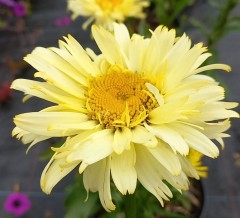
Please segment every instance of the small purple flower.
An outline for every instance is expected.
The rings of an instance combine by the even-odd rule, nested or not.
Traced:
[[[20,16],[25,16],[27,13],[27,6],[25,2],[16,2],[12,7],[13,13],[14,11],[15,16],[22,17]]]
[[[15,3],[13,0],[0,0],[0,4],[2,4],[9,7],[13,7]]]
[[[21,216],[27,212],[31,207],[31,202],[28,197],[28,196],[22,193],[14,192],[16,193],[11,193],[7,198],[4,204],[4,208],[6,212],[13,214],[16,216]]]
[[[64,26],[68,26],[71,22],[71,18],[69,16],[66,16],[59,18],[55,20],[55,25],[59,27]]]

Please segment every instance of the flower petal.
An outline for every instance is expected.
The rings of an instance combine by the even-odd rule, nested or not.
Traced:
[[[189,147],[188,145],[180,134],[173,128],[172,129],[170,125],[158,125],[160,126],[154,125],[149,125],[145,124],[145,127],[152,133],[167,143],[172,149],[175,153],[178,152],[183,155],[187,155],[189,151]]]
[[[148,148],[148,150],[159,162],[161,164],[171,173],[174,175],[180,175],[182,170],[180,162],[176,154],[173,153],[172,150],[170,150],[166,144],[159,142],[158,146],[154,148]]]
[[[219,150],[215,144],[206,136],[204,134],[197,130],[192,127],[182,124],[173,124],[174,128],[178,131],[189,145],[189,146],[203,154],[210,157],[215,158],[219,155]]]
[[[39,59],[42,59],[47,62],[46,63],[51,65],[53,66],[67,76],[71,78],[77,82],[81,84],[78,85],[82,85],[86,86],[87,84],[87,80],[85,76],[81,74],[81,72],[77,70],[73,67],[65,60],[59,55],[50,49],[40,47],[36,47],[32,53],[32,54],[36,55]],[[84,59],[82,58],[83,54],[79,59],[80,60]]]
[[[123,151],[120,155],[113,153],[111,157],[111,172],[113,180],[116,186],[120,192],[124,195],[128,194],[126,193],[133,194],[134,192],[136,187],[137,181],[137,174],[135,169],[136,155],[134,147],[132,146],[130,150],[128,152],[127,150]]]
[[[125,149],[129,150],[130,148],[130,144],[132,137],[131,131],[127,127],[123,127],[121,128],[117,128],[114,134],[113,146],[113,150],[118,154],[121,154]]]
[[[95,40],[102,53],[108,61],[110,63],[113,65],[115,64],[119,64],[123,66],[125,66],[124,65],[121,53],[119,51],[119,47],[116,41],[116,40],[110,32],[106,30],[102,27],[93,25],[92,28],[92,33]]]
[[[80,130],[85,128],[85,126],[77,126],[77,124],[84,122],[88,120],[88,116],[84,114],[72,112],[33,112],[29,113],[26,113],[18,115],[14,118],[14,123],[20,128],[26,131],[28,131],[32,133],[44,136],[59,137],[77,134]],[[60,126],[67,125],[69,129],[65,129]],[[55,129],[50,130],[51,125],[55,125]],[[59,130],[57,127],[59,123]]]
[[[98,191],[99,193],[99,197],[102,205],[106,211],[110,212],[110,211],[115,209],[115,206],[112,201],[110,187],[110,162],[109,158],[106,158],[87,167],[83,174],[83,178],[84,186],[88,193],[89,190],[94,191]]]
[[[66,160],[70,162],[75,161],[82,161],[81,166],[80,164],[79,172],[82,173],[88,165],[92,164],[110,155],[113,151],[112,147],[113,139],[113,134],[112,130],[108,129],[104,129],[106,130],[98,131],[96,132],[91,134],[88,138],[75,147],[75,149],[67,156]],[[71,144],[71,140],[69,140],[68,143]]]
[[[168,200],[172,197],[172,193],[168,187],[163,181],[165,177],[164,174],[169,174],[166,169],[164,169],[158,161],[142,146],[135,146],[136,150],[137,159],[136,163],[136,167],[138,178],[142,185],[158,199],[162,206],[164,205],[163,199]]]
[[[197,172],[191,163],[187,158],[180,155],[178,155],[178,159],[180,160],[182,168],[184,172],[187,176],[192,177],[196,179],[199,179],[198,173]]]
[[[42,190],[47,194],[50,194],[53,188],[58,182],[75,168],[80,162],[73,162],[66,165],[66,163],[64,159],[61,159],[55,160],[54,157],[54,155],[46,166],[42,173],[41,178],[41,182],[40,180]],[[64,167],[60,166],[63,165],[64,165]]]
[[[145,128],[141,126],[137,126],[131,130],[132,136],[132,142],[144,145],[152,148],[157,146],[158,142],[158,141],[154,135],[149,131]]]

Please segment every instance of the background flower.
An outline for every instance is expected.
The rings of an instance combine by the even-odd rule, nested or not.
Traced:
[[[60,40],[60,48],[37,48],[24,59],[39,71],[34,76],[42,78],[45,82],[20,79],[14,81],[11,87],[27,94],[24,100],[34,96],[47,100],[56,104],[39,112],[28,113],[17,115],[14,119],[16,126],[12,134],[22,139],[24,143],[31,143],[29,148],[38,142],[54,137],[67,137],[66,142],[60,147],[53,149],[55,153],[41,175],[41,187],[48,195],[57,183],[77,166],[83,175],[84,185],[87,191],[98,191],[102,205],[108,211],[116,209],[111,197],[110,182],[111,176],[117,188],[123,195],[134,193],[137,184],[137,180],[163,204],[163,200],[167,200],[173,196],[165,181],[179,190],[188,188],[188,177],[199,178],[198,173],[187,157],[189,150],[193,149],[209,157],[216,158],[219,153],[218,147],[211,141],[215,139],[223,146],[222,138],[230,136],[224,133],[230,126],[229,117],[239,117],[238,113],[230,109],[238,105],[232,102],[224,102],[224,89],[211,77],[198,74],[207,70],[220,69],[229,71],[230,67],[223,64],[214,64],[201,67],[202,63],[211,56],[201,42],[192,47],[190,39],[185,35],[177,38],[175,30],[160,26],[152,32],[152,37],[145,39],[135,33],[131,38],[125,25],[114,24],[114,34],[101,27],[94,26],[91,31],[102,53],[97,55],[89,49],[85,51],[77,41],[71,36],[65,37],[65,42]]]
[[[15,16],[21,17],[26,15],[27,13],[27,6],[25,2],[15,2],[13,6],[12,7],[13,13],[14,11]]]
[[[4,208],[6,212],[10,213],[16,216],[21,216],[25,214],[26,212],[30,210],[31,206],[31,202],[26,194],[21,193],[17,192],[18,193],[11,193],[7,198],[4,204]]]
[[[61,17],[55,20],[55,25],[59,27],[66,26],[68,26],[71,22],[71,18],[68,16],[65,16]]]
[[[6,6],[11,7],[15,4],[14,0],[0,0],[0,4],[2,4]]]
[[[68,9],[73,13],[72,18],[74,19],[79,16],[88,17],[87,21],[82,25],[84,29],[91,23],[95,21],[96,24],[100,24],[109,29],[112,30],[113,26],[113,21],[122,22],[128,17],[142,18],[145,16],[142,10],[150,4],[147,0],[68,0]]]

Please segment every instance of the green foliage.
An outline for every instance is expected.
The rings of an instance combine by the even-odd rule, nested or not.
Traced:
[[[116,206],[116,210],[109,213],[104,210],[101,205],[99,201],[98,193],[90,193],[88,198],[86,201],[87,194],[84,188],[81,175],[77,175],[73,183],[68,187],[66,192],[67,194],[66,201],[65,199],[66,211],[65,218],[129,218],[138,218],[136,217],[146,218],[159,216],[167,218],[186,218],[186,214],[176,211],[171,211],[170,208],[182,208],[181,211],[189,211],[191,208],[191,204],[188,197],[185,193],[182,194],[168,184],[174,196],[170,202],[165,202],[165,207],[163,208],[155,197],[145,189],[142,185],[138,184],[137,189],[133,195],[128,195],[124,196],[119,193],[113,184],[111,188],[113,200]]]
[[[64,217],[65,218],[86,218],[90,217],[95,214],[95,213],[101,209],[101,205],[98,199],[98,197],[97,193],[89,193],[88,199],[86,200],[87,196],[87,192],[84,188],[81,175],[77,175],[75,178],[74,182],[70,185],[69,186],[66,191],[67,196],[65,200],[66,211],[67,211]]]
[[[40,156],[40,160],[44,161],[42,160],[48,160],[53,156],[55,152],[50,148],[48,149]],[[56,143],[51,147],[61,147],[63,145],[64,141],[60,141]]]
[[[181,24],[183,13],[187,8],[194,4],[195,0],[168,0],[170,1],[162,0],[152,0],[152,4],[154,5],[154,10],[158,19],[159,23],[165,25],[169,27],[175,27],[180,25],[178,24]]]

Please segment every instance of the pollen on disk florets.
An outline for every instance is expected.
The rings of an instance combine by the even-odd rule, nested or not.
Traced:
[[[122,0],[96,0],[96,2],[102,9],[107,10],[107,9],[110,10],[122,3]]]
[[[88,93],[87,108],[89,112],[91,119],[100,121],[99,122],[107,128],[114,128],[120,126],[124,126],[133,127],[139,124],[145,120],[148,115],[149,111],[150,111],[158,106],[158,104],[155,98],[148,90],[145,84],[149,82],[149,80],[145,79],[141,74],[137,74],[125,69],[123,69],[120,67],[115,65],[110,67],[106,73],[96,77],[90,81],[89,89]]]

